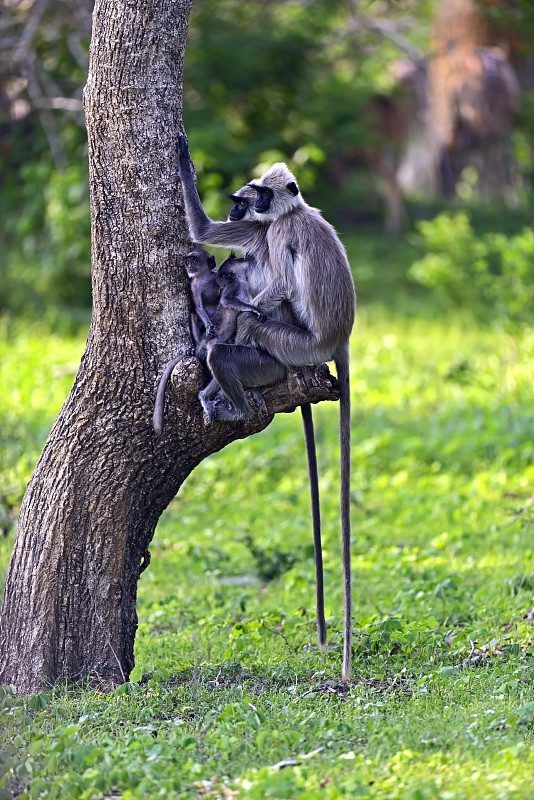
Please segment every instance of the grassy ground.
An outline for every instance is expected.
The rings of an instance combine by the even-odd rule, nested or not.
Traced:
[[[8,688],[0,689],[1,798],[19,797],[228,798],[394,798],[400,800],[532,798],[534,703],[532,645],[534,618],[534,516],[529,507],[534,481],[534,333],[527,330],[515,335],[477,326],[463,313],[444,312],[402,278],[413,255],[411,247],[359,236],[348,239],[359,290],[360,310],[352,342],[353,441],[353,553],[355,626],[353,683],[341,686],[341,575],[338,514],[337,407],[329,403],[315,408],[324,523],[328,648],[323,656],[315,646],[313,557],[300,415],[280,415],[264,433],[234,444],[200,464],[161,519],[152,547],[152,560],[139,585],[136,667],[130,682],[107,696],[61,685],[31,699],[14,697]],[[67,392],[84,344],[82,337],[66,339],[4,326],[0,347],[1,497],[7,529],[47,432]],[[13,534],[0,540],[0,577],[5,575]]]

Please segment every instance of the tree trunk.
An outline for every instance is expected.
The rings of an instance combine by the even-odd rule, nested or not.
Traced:
[[[58,678],[87,679],[96,687],[107,689],[127,680],[133,667],[133,648],[137,619],[135,607],[138,577],[149,561],[148,547],[159,517],[189,473],[204,458],[235,439],[263,429],[277,410],[290,410],[299,403],[336,398],[328,372],[320,368],[298,371],[277,387],[263,391],[270,416],[256,416],[249,422],[204,424],[196,394],[205,381],[202,366],[195,357],[185,357],[172,374],[163,435],[159,440],[152,431],[151,419],[157,384],[165,363],[190,347],[188,282],[183,266],[183,254],[190,250],[176,166],[176,138],[182,127],[181,110],[182,69],[188,20],[192,0],[154,0],[149,4],[128,0],[97,0],[94,11],[90,66],[84,97],[89,143],[92,237],[93,315],[86,348],[74,385],[53,427],[27,489],[20,512],[18,533],[7,577],[0,626],[0,683],[13,683],[19,692],[34,693]]]
[[[465,72],[465,55],[485,44],[485,31],[476,0],[438,0],[434,22],[433,55],[429,62],[429,97],[433,131],[440,149],[449,144],[452,138],[455,119],[455,97]]]

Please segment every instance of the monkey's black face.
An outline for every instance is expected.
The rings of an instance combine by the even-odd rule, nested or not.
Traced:
[[[214,256],[210,255],[207,251],[200,249],[192,251],[184,256],[184,265],[190,278],[195,276],[200,273],[208,272],[209,270],[214,269],[216,265]]]
[[[229,219],[232,221],[238,221],[244,218],[248,211],[250,206],[250,202],[248,199],[244,198],[234,195],[228,195],[233,201],[234,199],[234,204],[231,209],[229,213]]]
[[[199,259],[195,256],[185,256],[184,260],[184,264],[187,272],[189,276],[195,275],[198,271],[199,267]]]
[[[187,273],[190,278],[195,276],[199,273],[205,270],[205,266],[204,261],[195,255],[193,254],[184,257],[184,263]]]
[[[217,273],[217,283],[222,286],[231,282],[235,277],[234,273],[228,269],[224,269],[221,267]]]
[[[217,272],[217,282],[221,287],[233,283],[236,279],[245,278],[246,270],[248,262],[246,258],[238,258],[232,253],[220,266]]]
[[[257,191],[257,197],[254,206],[254,210],[258,213],[266,213],[269,209],[274,195],[273,190],[269,187],[260,186],[255,184],[250,184]]]

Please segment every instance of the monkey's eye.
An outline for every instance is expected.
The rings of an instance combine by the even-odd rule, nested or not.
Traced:
[[[241,201],[240,203],[239,201],[239,207],[241,208],[245,208],[246,205],[245,202]]]

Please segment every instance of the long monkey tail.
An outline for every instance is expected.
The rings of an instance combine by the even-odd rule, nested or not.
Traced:
[[[314,430],[311,403],[301,405],[301,410],[306,448],[310,489],[316,576],[316,601],[317,631],[319,648],[323,649],[326,643],[326,624],[324,610],[324,592],[320,510],[318,474]]]
[[[163,425],[165,388],[173,369],[179,361],[183,359],[185,355],[179,355],[167,364],[161,377],[156,397],[153,415],[153,427],[157,436],[161,436]]]
[[[343,568],[344,598],[344,636],[342,680],[346,681],[350,678],[352,651],[352,599],[351,576],[351,533],[350,510],[350,472],[351,450],[351,418],[349,352],[349,345],[347,340],[336,352],[334,356],[337,374],[340,396],[340,464],[341,479],[340,484],[340,500]]]

